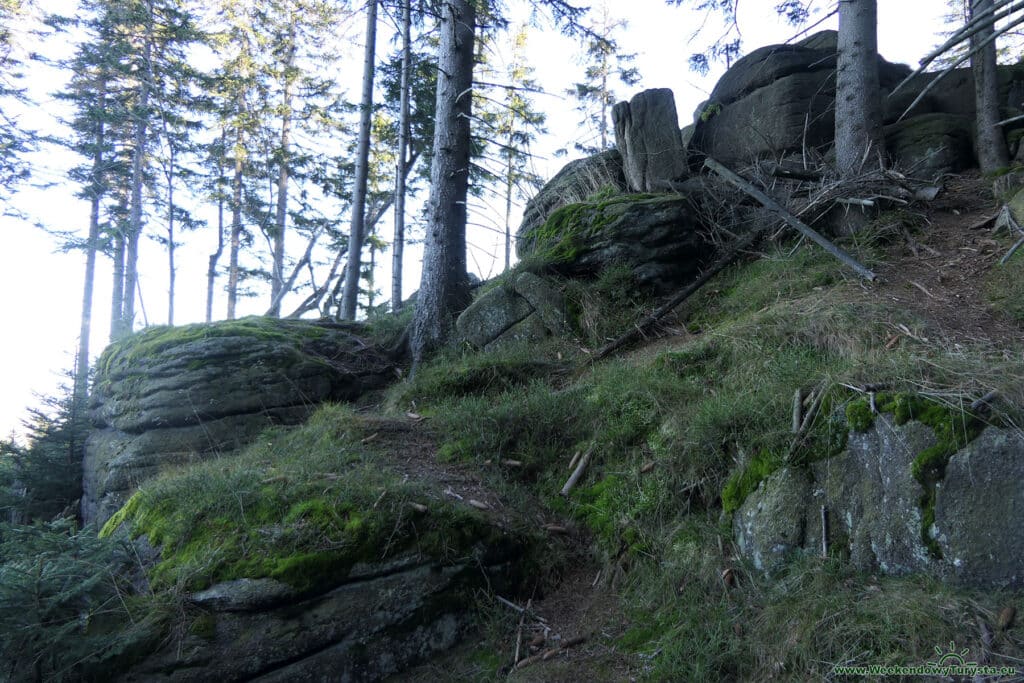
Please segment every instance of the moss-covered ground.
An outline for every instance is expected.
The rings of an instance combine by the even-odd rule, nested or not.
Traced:
[[[476,510],[441,500],[429,481],[410,481],[391,468],[371,444],[361,443],[369,435],[362,421],[342,406],[324,406],[301,428],[270,430],[239,454],[170,471],[144,484],[100,532],[106,537],[123,528],[132,536],[144,535],[162,555],[149,574],[154,589],[200,590],[217,582],[240,578],[274,578],[304,593],[340,584],[354,564],[378,562],[409,551],[448,561],[470,556],[478,544],[493,545],[505,532]],[[417,513],[413,504],[428,504],[429,513]]]

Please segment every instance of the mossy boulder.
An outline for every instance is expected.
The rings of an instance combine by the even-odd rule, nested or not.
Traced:
[[[740,552],[749,559],[758,570],[770,572],[780,567],[793,552],[803,547],[811,489],[811,479],[806,469],[787,467],[776,472],[763,482],[760,487],[748,496],[734,517],[734,532]]]
[[[622,195],[567,205],[555,211],[545,224],[527,232],[521,244],[531,245],[525,255],[535,254],[548,264],[551,270],[568,277],[592,277],[614,266],[625,266],[631,270],[636,285],[657,290],[668,290],[692,278],[712,249],[706,240],[692,199],[687,193],[667,195]]]
[[[369,343],[360,333],[362,327],[321,322],[248,318],[242,320],[202,325],[150,328],[108,347],[97,362],[97,372],[90,408],[96,430],[89,436],[85,454],[82,513],[86,520],[103,522],[122,505],[135,487],[163,467],[213,456],[238,448],[271,425],[300,423],[320,402],[354,399],[395,379],[395,365],[385,352]]]
[[[462,340],[477,348],[491,349],[510,343],[525,341],[536,342],[553,335],[562,337],[568,333],[565,300],[560,291],[545,279],[533,273],[525,272],[513,275],[481,294],[457,319],[456,328]]]
[[[973,136],[971,120],[965,116],[941,113],[931,113],[913,117],[888,126],[884,129],[887,150],[902,171],[911,175],[928,177],[948,173],[955,173],[975,165],[973,150]]]
[[[521,223],[516,234],[516,251],[521,260],[533,251],[530,234],[545,223],[553,212],[560,207],[581,201],[597,193],[627,193],[627,185],[623,169],[623,159],[618,150],[613,149],[588,157],[568,162],[526,205]]]
[[[851,431],[843,454],[813,463],[804,470],[781,469],[767,478],[749,495],[732,520],[739,550],[760,570],[775,570],[795,549],[819,555],[822,548],[821,508],[825,508],[828,551],[862,570],[895,575],[923,572],[977,586],[1024,586],[1024,534],[1019,523],[1019,512],[1024,508],[1024,435],[1020,431],[990,427],[981,431],[975,418],[949,407],[912,396],[878,397],[882,415],[861,409],[867,401],[851,403],[846,412]]]

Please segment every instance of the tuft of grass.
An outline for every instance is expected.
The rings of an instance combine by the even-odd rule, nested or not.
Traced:
[[[385,467],[361,441],[363,435],[357,418],[343,406],[324,406],[302,428],[270,430],[239,454],[174,470],[145,483],[102,531],[108,536],[123,524],[133,536],[145,535],[152,545],[161,549],[161,561],[149,572],[154,589],[199,590],[220,581],[242,578],[275,578],[305,594],[341,582],[355,563],[383,560],[409,550],[442,560],[469,554],[478,541],[496,540],[501,532],[472,510],[432,500],[430,514],[418,518],[408,504],[428,498],[423,484],[408,482]]]
[[[985,288],[991,306],[994,312],[1003,317],[1019,324],[1024,322],[1024,257],[1019,251],[1011,259],[1001,266],[993,267],[985,277]]]

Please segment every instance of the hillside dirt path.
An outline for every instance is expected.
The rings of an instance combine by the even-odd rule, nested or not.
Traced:
[[[511,620],[515,631],[506,641],[495,642],[495,634],[484,627],[451,652],[397,676],[394,681],[447,681],[505,679],[515,681],[579,681],[584,672],[598,667],[604,676],[611,675],[615,681],[634,679],[636,660],[617,650],[615,643],[626,627],[616,586],[619,576],[610,576],[590,550],[590,536],[575,523],[545,515],[539,502],[531,511],[517,510],[486,482],[478,466],[443,462],[438,459],[437,440],[428,418],[412,417],[389,417],[370,411],[359,414],[366,435],[363,442],[388,456],[388,466],[405,477],[426,484],[433,500],[473,506],[503,527],[526,523],[543,531],[548,524],[557,526],[560,550],[566,556],[559,576],[537,578],[538,587],[532,596],[500,596],[512,604],[502,603],[498,596],[481,596],[481,600],[491,603],[507,628]],[[472,659],[471,652],[487,650],[504,663],[500,671],[467,670],[467,661]],[[520,659],[535,658],[520,669],[512,668],[517,639],[520,647]],[[473,505],[470,501],[485,504],[486,509]],[[530,605],[524,616],[518,611]],[[549,585],[545,593],[541,584]],[[431,500],[422,501],[429,507]]]
[[[911,313],[925,320],[928,328],[925,334],[935,336],[947,344],[991,344],[997,346],[1019,341],[1022,331],[1011,322],[993,314],[986,292],[985,277],[998,263],[1016,236],[1011,239],[993,234],[991,223],[978,227],[987,218],[996,215],[1000,207],[993,201],[991,182],[975,172],[946,179],[942,193],[925,208],[923,227],[902,239],[897,238],[889,250],[885,264],[875,269],[880,281],[864,287],[867,297],[883,297],[906,308]]]

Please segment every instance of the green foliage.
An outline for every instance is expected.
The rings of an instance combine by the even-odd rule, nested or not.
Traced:
[[[745,467],[734,471],[725,484],[721,496],[723,511],[727,513],[731,513],[737,510],[751,493],[756,490],[760,483],[783,466],[783,459],[776,453],[761,449],[750,461]]]
[[[6,517],[23,521],[52,520],[70,507],[74,508],[81,493],[81,467],[85,438],[90,427],[83,407],[76,407],[70,388],[65,387],[61,395],[43,398],[43,407],[29,411],[31,419],[25,423],[28,433],[28,446],[21,446],[11,441],[0,440],[0,513],[6,513]],[[71,516],[77,515],[77,509],[72,509]]]
[[[478,541],[499,533],[479,515],[464,508],[432,503],[430,514],[418,519],[408,503],[423,499],[427,492],[381,465],[371,449],[360,442],[365,435],[359,419],[343,407],[325,406],[302,427],[267,431],[251,446],[236,455],[166,473],[144,484],[102,531],[109,537],[123,524],[133,536],[145,535],[153,546],[161,548],[161,561],[149,572],[154,589],[180,588],[195,591],[226,579],[271,577],[279,580],[302,592],[312,592],[340,582],[356,562],[382,560],[411,548],[441,560],[466,553]]]
[[[986,292],[992,308],[997,314],[1018,324],[1024,323],[1024,258],[1019,251],[1011,259],[1001,266],[990,269],[985,279]]]
[[[117,542],[100,539],[90,529],[78,530],[70,519],[31,525],[0,525],[0,659],[0,676],[7,680],[78,680],[91,669],[152,636],[151,624],[144,614],[130,614],[124,596],[128,587],[117,577],[129,557],[127,549]]]

